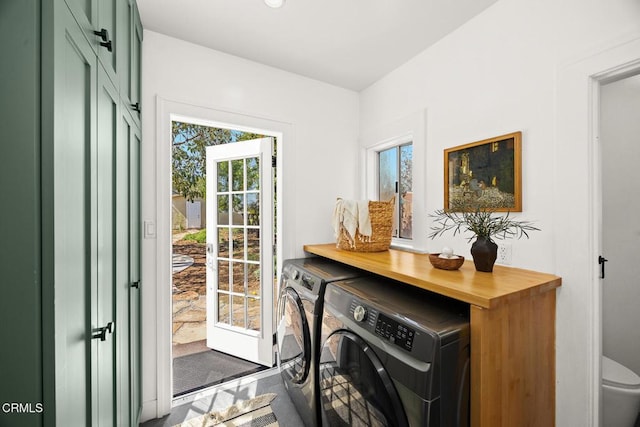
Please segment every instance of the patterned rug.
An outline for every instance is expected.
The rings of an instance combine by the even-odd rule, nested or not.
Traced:
[[[173,427],[211,427],[216,426],[223,427],[278,427],[279,425],[269,403],[277,396],[275,393],[267,393],[246,401],[242,401],[227,408],[221,411],[211,412],[184,422]]]

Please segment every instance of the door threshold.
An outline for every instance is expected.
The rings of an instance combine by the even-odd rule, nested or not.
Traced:
[[[203,398],[210,397],[221,391],[223,391],[243,386],[278,373],[278,367],[274,367],[272,368],[268,368],[259,372],[228,381],[220,384],[213,385],[213,386],[198,390],[173,398],[172,403],[172,407],[180,406]]]

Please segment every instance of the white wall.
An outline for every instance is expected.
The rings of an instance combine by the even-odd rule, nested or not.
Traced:
[[[638,373],[640,369],[640,314],[637,308],[640,297],[640,223],[635,218],[640,210],[640,180],[638,176],[638,168],[640,164],[640,74],[632,77],[602,86],[601,95],[601,132],[603,167],[603,254],[607,259],[603,289],[603,353]]]
[[[580,79],[564,79],[570,75],[567,66],[602,51],[622,45],[640,36],[640,3],[634,0],[597,0],[586,2],[575,0],[501,0],[455,32],[365,90],[361,93],[360,134],[367,134],[372,128],[427,109],[426,140],[427,192],[426,213],[443,207],[443,149],[519,130],[523,131],[523,211],[520,217],[534,221],[543,231],[531,234],[531,239],[513,241],[513,265],[558,274],[563,277],[563,287],[558,291],[557,312],[557,426],[597,425],[597,394],[594,390],[594,358],[592,354],[599,336],[591,319],[598,314],[594,304],[591,275],[595,269],[591,252],[584,256],[592,239],[590,228],[594,223],[590,209],[591,187],[586,175],[588,168],[588,75],[579,75]],[[438,250],[446,243],[458,252],[468,255],[469,245],[464,238],[446,238],[431,242],[429,250]],[[583,114],[568,125],[558,114],[561,97],[563,117],[576,113]],[[581,95],[579,109],[570,103],[577,97],[566,96],[576,89]],[[577,125],[581,133],[572,132]]]
[[[160,140],[157,127],[160,114],[156,109],[158,98],[274,122],[285,123],[290,131],[279,150],[285,160],[280,179],[285,181],[283,199],[284,227],[278,238],[285,242],[283,258],[303,256],[302,244],[333,241],[331,218],[336,197],[356,197],[359,153],[357,144],[358,122],[358,97],[357,93],[201,47],[145,30],[143,56],[143,95],[142,212],[143,220],[156,222],[166,216],[170,206],[158,206],[158,200],[164,197],[155,193],[158,177],[170,159],[156,158],[171,142]],[[146,238],[143,242],[143,285],[142,289],[143,311],[143,420],[163,415],[164,408],[158,414],[158,375],[157,354],[166,350],[158,336],[157,309],[166,310],[165,302],[171,299],[160,292],[170,292],[169,286],[156,278],[157,263],[167,259],[163,254],[166,248],[157,248],[158,242],[167,240],[170,224],[157,224],[158,239]]]

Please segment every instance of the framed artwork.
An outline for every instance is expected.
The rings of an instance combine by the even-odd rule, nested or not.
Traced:
[[[522,212],[521,173],[521,132],[515,132],[509,134],[474,142],[444,150],[444,209],[455,209],[460,206],[477,206],[486,207],[499,212]]]

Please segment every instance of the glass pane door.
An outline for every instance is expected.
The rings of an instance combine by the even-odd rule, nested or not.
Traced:
[[[273,183],[271,171],[271,138],[254,140],[207,147],[207,176],[206,180],[207,230],[207,346],[258,363],[273,366],[272,341],[273,284],[273,240],[272,211]]]
[[[259,331],[262,323],[260,277],[260,157],[248,157],[234,160],[223,160],[216,162],[217,180],[215,195],[217,202],[217,225],[216,229],[218,246],[217,263],[217,289],[218,311],[217,322],[235,327]]]

